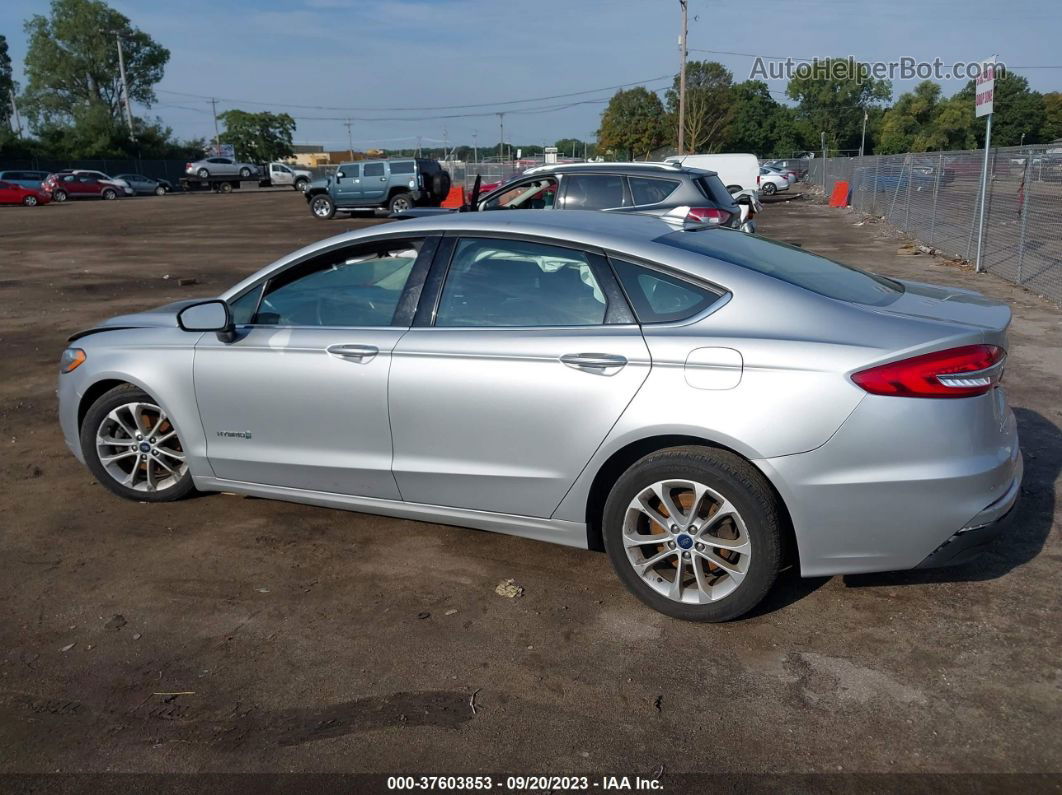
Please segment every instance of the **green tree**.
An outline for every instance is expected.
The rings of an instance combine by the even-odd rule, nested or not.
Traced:
[[[582,157],[584,152],[584,142],[576,138],[563,138],[558,140],[554,144],[558,150],[558,156],[563,157]]]
[[[1051,142],[1062,138],[1062,92],[1055,91],[1043,94],[1044,110],[1044,122],[1041,132],[1042,142]]]
[[[799,138],[791,110],[782,105],[772,97],[766,83],[758,80],[749,80],[735,85],[732,90],[733,110],[726,132],[724,147],[726,151],[754,153],[762,157],[771,155],[788,156],[799,147]]]
[[[686,72],[685,147],[691,153],[710,153],[720,150],[727,136],[727,128],[734,110],[733,81],[732,73],[720,63],[713,61],[692,61],[687,63]],[[666,105],[673,139],[677,141],[677,125],[679,97],[679,78],[676,74],[673,85],[666,93]]]
[[[789,81],[786,92],[789,97],[797,102],[796,119],[806,144],[816,151],[820,146],[820,133],[825,132],[828,146],[832,149],[858,150],[865,113],[891,99],[892,87],[890,81],[873,78],[867,65],[850,59],[825,59],[808,64]]]
[[[5,36],[0,33],[0,139],[8,133],[11,119],[11,99],[15,90],[15,84],[13,78],[11,61]]]
[[[631,159],[640,157],[647,160],[652,151],[660,146],[665,140],[664,108],[658,96],[643,87],[636,87],[625,91],[621,89],[612,97],[601,118],[600,127],[597,133],[599,151],[613,152],[615,156],[625,156]]]
[[[25,61],[26,87],[22,99],[22,107],[35,128],[51,125],[97,125],[92,135],[103,138],[110,134],[106,128],[121,124],[121,81],[118,62],[117,37],[122,41],[130,101],[149,106],[155,101],[154,87],[162,78],[170,53],[147,34],[133,26],[127,17],[98,0],[52,0],[50,17],[34,15],[24,24],[29,40]]]
[[[234,109],[219,114],[218,118],[222,121],[226,128],[219,137],[222,142],[234,145],[238,157],[258,163],[263,163],[287,157],[294,154],[292,139],[296,126],[294,119],[286,113],[275,114],[270,112],[253,113]]]
[[[1038,92],[1030,91],[1027,78],[1007,71],[1003,76],[996,76],[994,88],[992,146],[1018,146],[1024,133],[1026,143],[1039,143],[1042,139],[1042,131],[1045,121],[1045,106],[1043,96]],[[952,98],[968,105],[972,120],[974,112],[975,81],[971,81]],[[986,120],[982,118],[971,123],[978,147],[984,146]]]
[[[934,134],[933,125],[941,109],[941,89],[938,84],[927,80],[917,85],[913,91],[901,95],[892,107],[885,111],[883,119],[879,143],[875,151],[884,154],[912,152],[922,152],[936,147],[938,137]]]

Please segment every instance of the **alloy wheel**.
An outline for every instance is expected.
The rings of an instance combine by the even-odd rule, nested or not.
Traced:
[[[316,216],[324,218],[328,216],[330,212],[330,207],[329,200],[322,198],[317,198],[313,200],[312,209]]]
[[[723,599],[739,587],[749,570],[752,548],[746,525],[735,506],[721,494],[699,482],[684,479],[659,481],[641,490],[630,503],[625,514],[622,538],[627,559],[635,572],[649,587],[672,601],[689,604],[705,604]]]
[[[187,470],[185,453],[177,434],[166,414],[159,406],[145,402],[131,402],[119,406],[108,413],[100,423],[96,433],[96,452],[105,472],[119,484],[132,490],[144,492],[163,492],[177,485]]]

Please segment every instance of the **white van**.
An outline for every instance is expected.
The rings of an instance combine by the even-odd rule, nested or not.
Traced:
[[[759,162],[754,154],[696,154],[691,155],[668,157],[666,162],[680,164],[684,166],[712,171],[716,172],[728,191],[733,193],[739,190],[758,190]]]

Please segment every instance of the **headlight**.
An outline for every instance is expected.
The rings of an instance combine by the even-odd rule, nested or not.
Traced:
[[[60,372],[65,374],[71,372],[81,365],[86,359],[86,355],[83,349],[77,348],[68,348],[61,354],[60,365]]]

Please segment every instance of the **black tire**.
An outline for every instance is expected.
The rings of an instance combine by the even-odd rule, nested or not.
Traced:
[[[87,412],[80,430],[80,445],[88,468],[101,484],[116,495],[128,499],[143,502],[167,502],[183,499],[195,490],[189,468],[176,483],[162,491],[140,491],[123,485],[108,473],[100,459],[96,444],[96,434],[109,413],[127,403],[140,402],[158,404],[153,398],[142,390],[132,385],[124,384],[108,391],[95,401]]]
[[[761,187],[761,192],[767,196],[774,195],[777,191],[777,186],[772,182],[766,182]]]
[[[160,185],[155,188],[154,193],[157,196],[161,196],[165,195],[166,191],[165,186]]]
[[[251,170],[246,167],[242,167],[239,172],[240,177],[245,178],[249,178],[251,175]]]
[[[57,189],[53,192],[52,197],[53,201],[61,203],[66,201],[68,199],[68,195],[65,190]]]
[[[111,188],[105,188],[101,193],[101,198],[105,200],[114,200],[118,198],[117,192]]]
[[[388,203],[388,209],[389,213],[404,212],[414,207],[415,203],[413,197],[409,192],[397,193],[391,197]]]
[[[333,218],[336,212],[336,207],[334,202],[328,194],[324,193],[321,193],[311,196],[308,203],[311,214],[316,218],[323,220],[329,220]]]
[[[209,173],[208,169],[204,168],[200,168],[197,172],[197,176],[200,178],[205,179],[209,177]]]
[[[23,205],[30,207],[38,205],[39,201],[36,195],[29,194],[24,197],[22,201]]]
[[[431,193],[434,200],[440,203],[446,199],[449,193],[451,186],[451,179],[449,173],[444,170],[432,175],[431,184]]]
[[[294,185],[294,189],[301,192],[305,193],[308,188],[309,184],[309,180],[304,178],[300,178],[295,180]]]
[[[764,597],[773,585],[782,561],[783,519],[778,499],[760,472],[745,460],[731,452],[705,447],[683,447],[662,450],[644,457],[628,469],[614,484],[605,505],[602,528],[605,547],[619,579],[633,594],[650,607],[673,618],[703,622],[720,622],[734,619],[754,608]],[[744,521],[750,544],[748,570],[734,590],[716,601],[699,605],[675,601],[656,591],[636,572],[623,543],[624,522],[628,507],[637,494],[652,484],[671,479],[689,479],[705,485],[722,495],[735,507]]]
[[[233,187],[231,183],[227,182],[222,182],[218,184],[218,191],[221,193],[230,193],[233,191]]]

